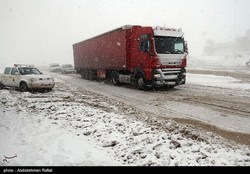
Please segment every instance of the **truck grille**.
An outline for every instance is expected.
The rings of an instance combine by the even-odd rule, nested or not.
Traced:
[[[173,69],[162,69],[161,72],[162,70],[163,80],[174,80],[178,79],[179,73],[180,75],[181,68],[175,68]]]
[[[162,63],[165,65],[181,65],[182,62],[180,61],[173,61],[169,62],[171,61],[167,61]]]

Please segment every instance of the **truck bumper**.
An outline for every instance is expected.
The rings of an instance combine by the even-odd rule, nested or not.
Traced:
[[[185,84],[186,80],[186,69],[184,68],[172,68],[174,69],[168,68],[170,69],[156,69],[153,74],[154,81],[154,85],[157,86],[175,86]]]

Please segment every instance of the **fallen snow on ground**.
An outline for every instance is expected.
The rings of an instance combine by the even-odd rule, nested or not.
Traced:
[[[21,93],[17,91],[4,89],[0,91],[0,138],[1,142],[0,147],[0,156],[4,158],[1,160],[0,165],[4,166],[23,165],[34,166],[41,165],[84,166],[88,165],[95,166],[117,165],[150,166],[154,165],[167,166],[185,166],[189,165],[194,166],[219,166],[223,165],[230,166],[250,166],[250,150],[248,146],[234,144],[219,137],[210,132],[203,132],[190,127],[178,124],[174,121],[152,117],[141,113],[132,107],[121,104],[99,95],[72,86],[62,81],[57,80],[57,85],[51,92],[45,93]]]
[[[195,56],[189,57],[188,62],[188,67],[191,68],[216,68],[221,67],[219,68],[227,67],[246,66],[246,62],[250,60],[250,53],[248,52],[238,52],[230,53],[227,52],[223,53],[219,53],[214,55],[208,56],[201,55],[199,56]]]
[[[250,83],[244,83],[240,80],[238,80],[232,77],[226,76],[205,75],[197,74],[193,74],[187,73],[187,83],[190,84],[196,84],[204,86],[215,87],[226,88],[233,89],[246,90],[250,90]]]

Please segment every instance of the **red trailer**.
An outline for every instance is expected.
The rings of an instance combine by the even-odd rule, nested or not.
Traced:
[[[77,43],[73,45],[74,63],[77,73],[81,74],[82,78],[91,80],[95,78],[111,78],[114,85],[118,85],[122,83],[130,83],[137,86],[140,89],[145,89],[146,87],[159,86],[163,86],[173,87],[181,84],[185,84],[186,74],[186,69],[187,45],[183,37],[184,34],[181,30],[158,27],[147,27],[127,25],[108,32],[90,39]]]

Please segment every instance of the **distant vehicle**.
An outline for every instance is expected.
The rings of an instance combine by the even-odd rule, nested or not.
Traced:
[[[32,65],[16,64],[15,63],[14,67],[6,67],[3,74],[0,77],[0,89],[2,89],[5,87],[13,87],[18,88],[21,92],[27,91],[33,89],[41,89],[49,91],[55,86],[54,78],[52,76],[46,75],[45,75]]]
[[[51,63],[49,66],[49,70],[52,72],[61,72],[62,70],[59,64],[57,63]]]
[[[64,64],[61,66],[62,72],[62,73],[66,73],[64,74],[69,73],[75,73],[75,71],[74,67],[70,64]]]
[[[82,78],[92,80],[96,78],[104,79],[111,78],[114,85],[118,85],[122,83],[128,83],[134,85],[139,89],[143,90],[149,87],[160,86],[173,87],[179,85],[185,84],[186,80],[186,74],[187,56],[188,52],[187,43],[184,39],[182,30],[178,29],[159,27],[155,27],[133,26],[127,25],[105,33],[78,43],[73,44],[74,65],[76,72],[80,74]]]
[[[246,66],[250,66],[250,58],[248,62],[246,62]]]

